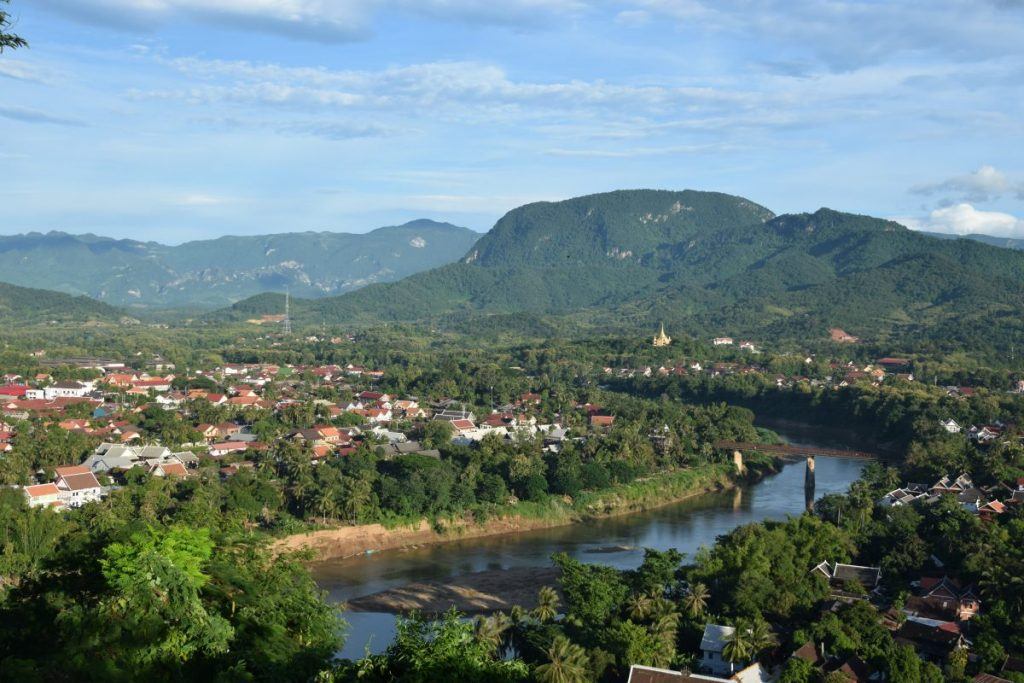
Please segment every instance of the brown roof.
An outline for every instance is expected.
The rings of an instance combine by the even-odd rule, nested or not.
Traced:
[[[69,490],[78,491],[93,488],[99,488],[100,485],[94,474],[86,469],[86,473],[78,473],[66,475],[60,475],[62,480]]]
[[[55,484],[51,483],[26,486],[24,489],[29,496],[35,498],[50,495],[56,495],[60,492]]]

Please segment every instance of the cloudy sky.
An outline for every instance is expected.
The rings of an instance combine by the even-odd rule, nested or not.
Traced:
[[[916,228],[1024,236],[1024,0],[99,0],[13,0],[8,8],[31,49],[0,54],[0,160],[6,171],[0,187],[5,232],[64,230],[170,242],[215,235],[310,230],[360,231],[427,216],[486,231],[498,216],[517,205],[620,188],[710,189],[743,195],[781,213],[828,207],[899,219]]]

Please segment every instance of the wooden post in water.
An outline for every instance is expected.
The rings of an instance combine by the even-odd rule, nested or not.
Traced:
[[[740,450],[734,450],[733,455],[733,462],[736,468],[737,474],[742,476],[746,472],[742,454]]]
[[[806,458],[805,483],[805,504],[808,511],[813,510],[813,506],[815,489],[815,457],[811,455]]]

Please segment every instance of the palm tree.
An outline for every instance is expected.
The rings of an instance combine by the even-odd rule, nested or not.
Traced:
[[[554,619],[557,615],[560,602],[557,592],[549,586],[543,586],[538,593],[538,602],[533,614],[541,623],[545,623]]]
[[[504,636],[511,624],[508,618],[504,614],[499,612],[491,616],[478,616],[474,625],[474,637],[476,641],[487,646],[492,652],[496,652],[500,650],[504,643]]]
[[[728,661],[733,664],[741,664],[747,662],[752,658],[754,651],[750,638],[750,630],[745,623],[742,622],[737,624],[732,633],[726,639],[726,643],[723,649],[722,655]]]
[[[643,594],[638,594],[630,597],[627,603],[627,613],[630,618],[635,621],[642,621],[648,618],[651,613],[653,604],[650,596]]]
[[[704,613],[710,599],[710,592],[705,584],[698,582],[691,585],[688,593],[683,599],[683,605],[687,612],[693,617],[697,617]]]
[[[553,642],[547,653],[549,662],[536,668],[535,673],[537,680],[543,683],[583,683],[588,680],[589,674],[587,665],[588,661],[586,651],[563,636],[558,636]]]
[[[749,626],[749,639],[753,652],[751,653],[755,656],[770,648],[775,647],[778,643],[778,639],[775,633],[771,629],[768,623],[763,620],[758,619]]]

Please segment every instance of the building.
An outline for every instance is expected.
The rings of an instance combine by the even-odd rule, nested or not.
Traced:
[[[99,501],[101,497],[101,487],[95,475],[88,467],[80,466],[67,466],[56,468],[56,477],[54,483],[59,491],[59,500],[69,507],[79,507],[89,502]]]
[[[735,631],[735,627],[712,624],[706,624],[700,646],[700,664],[701,668],[710,672],[715,675],[731,675],[737,668],[736,664],[725,659],[723,653],[726,645]]]
[[[52,483],[42,484],[24,487],[23,491],[26,497],[26,501],[29,507],[63,507],[60,497],[60,491],[56,485]]]
[[[658,334],[654,337],[653,342],[653,347],[665,347],[671,345],[672,339],[665,332],[663,323],[661,325],[660,330]]]

